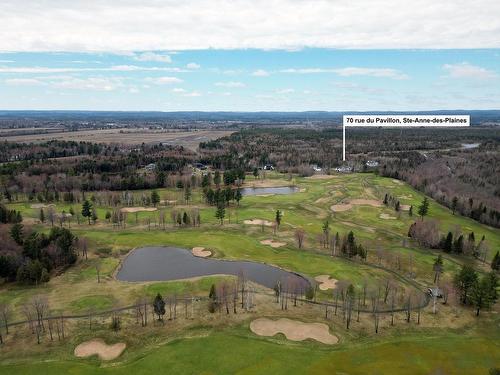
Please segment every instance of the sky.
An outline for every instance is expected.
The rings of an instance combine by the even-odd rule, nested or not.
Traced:
[[[273,111],[302,111],[311,110],[342,111],[468,109],[500,109],[500,2],[491,0],[464,1],[460,0],[241,0],[145,0],[141,1],[69,0],[20,1],[2,0],[0,10],[0,109],[126,110]]]

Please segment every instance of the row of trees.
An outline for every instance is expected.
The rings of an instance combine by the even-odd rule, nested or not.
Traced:
[[[498,278],[494,270],[493,271],[480,277],[471,265],[464,265],[454,278],[454,284],[459,294],[460,302],[464,305],[472,305],[476,310],[476,315],[479,316],[481,310],[491,306],[498,300],[498,294],[497,290],[498,286]]]

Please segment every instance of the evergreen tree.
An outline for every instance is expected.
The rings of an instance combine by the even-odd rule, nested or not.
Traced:
[[[253,175],[255,179],[258,177],[259,173],[259,171],[257,167],[256,166],[253,170]]]
[[[497,252],[493,258],[491,265],[491,269],[497,271],[499,271],[500,269],[500,251],[497,251]]]
[[[45,222],[45,217],[44,210],[42,209],[40,209],[39,218],[40,222],[43,223]]]
[[[461,235],[454,241],[453,248],[454,252],[458,254],[461,254],[463,251],[463,235]]]
[[[185,211],[183,214],[183,218],[182,220],[184,225],[188,225],[190,224],[190,220],[188,215]]]
[[[219,186],[221,182],[220,170],[216,170],[214,176],[214,181],[215,185]]]
[[[476,316],[479,316],[480,310],[484,308],[488,308],[495,303],[497,298],[497,294],[496,290],[498,286],[498,281],[496,276],[493,272],[489,274],[482,277],[480,281],[476,281],[471,291],[470,300],[476,309]]]
[[[88,224],[90,225],[91,218],[92,214],[92,204],[87,200],[85,200],[82,205],[82,210],[81,212],[83,217],[89,218],[88,219]]]
[[[166,312],[165,307],[165,302],[160,294],[158,293],[155,298],[153,302],[154,313],[158,316],[158,320],[161,321],[163,320],[163,316],[164,316]]]
[[[419,207],[418,212],[418,213],[422,220],[423,220],[424,216],[425,216],[428,214],[429,208],[429,202],[427,197],[424,197],[424,199]]]
[[[457,208],[458,201],[458,197],[454,196],[452,200],[452,212],[454,216]]]
[[[445,252],[449,253],[452,251],[453,245],[453,234],[450,232],[448,232],[448,234],[446,238],[442,247]]]
[[[151,202],[155,208],[160,202],[160,197],[157,191],[155,190],[154,189],[151,193]]]
[[[474,269],[469,265],[463,265],[460,271],[455,275],[454,280],[454,284],[456,288],[460,295],[460,299],[461,303],[465,304],[469,303],[469,294],[471,290],[474,286],[477,281],[478,276]]]
[[[397,201],[395,207],[395,211],[400,211],[400,203],[401,202]]]
[[[23,230],[23,225],[20,223],[15,223],[12,227],[11,226],[10,235],[15,242],[19,245],[22,245],[23,243],[23,235],[24,237]]]
[[[281,223],[282,218],[282,214],[280,210],[278,210],[280,209],[276,210],[275,219],[275,220],[276,223],[278,230]]]
[[[209,296],[209,303],[208,308],[210,313],[214,313],[217,307],[217,299],[216,288],[214,284],[212,284],[210,289]]]
[[[388,203],[388,194],[386,193],[384,198],[383,202],[386,206]]]
[[[408,212],[408,214],[411,218],[413,215],[413,206],[411,205]]]
[[[235,196],[236,197],[234,197],[236,201],[238,206],[239,206],[239,202],[241,201],[242,197],[241,189],[239,187],[236,191]]]
[[[223,221],[225,216],[225,209],[223,204],[218,204],[217,207],[215,215],[216,218],[220,220],[220,224],[223,225]]]

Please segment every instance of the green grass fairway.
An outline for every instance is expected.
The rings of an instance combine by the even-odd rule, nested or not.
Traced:
[[[371,310],[347,331],[340,313],[325,320],[325,308],[305,304],[283,311],[270,294],[258,294],[260,305],[250,312],[242,310],[235,315],[222,313],[209,314],[206,304],[198,305],[198,313],[187,319],[182,306],[179,319],[141,327],[133,310],[124,317],[124,327],[118,332],[111,331],[108,317],[97,317],[96,312],[120,306],[130,306],[145,297],[152,298],[158,293],[177,301],[177,296],[207,296],[212,284],[236,278],[228,276],[214,276],[164,282],[135,283],[121,282],[114,278],[117,269],[130,249],[145,246],[173,246],[189,249],[198,245],[211,250],[215,258],[263,262],[305,275],[310,278],[323,275],[352,283],[360,293],[365,282],[374,293],[390,283],[400,291],[424,290],[433,283],[433,263],[438,255],[443,255],[442,281],[450,281],[463,264],[471,264],[482,274],[489,270],[489,262],[500,246],[500,231],[456,214],[431,199],[428,220],[437,220],[440,234],[460,229],[466,237],[473,230],[477,241],[484,235],[489,249],[486,263],[464,256],[421,247],[407,236],[409,227],[416,219],[417,208],[424,196],[404,183],[372,174],[349,174],[318,178],[287,178],[276,173],[269,173],[266,181],[255,180],[249,175],[245,186],[279,186],[296,185],[300,191],[291,195],[245,196],[238,207],[234,204],[227,208],[224,226],[215,217],[215,208],[204,203],[199,189],[193,189],[193,200],[187,204],[183,200],[183,191],[178,189],[159,189],[161,200],[178,200],[179,205],[160,206],[168,220],[165,227],[158,226],[159,211],[128,214],[125,227],[117,227],[104,219],[105,213],[120,207],[96,206],[99,221],[95,224],[71,222],[71,229],[77,236],[88,238],[89,259],[79,259],[76,264],[44,284],[35,287],[5,283],[0,285],[0,303],[7,303],[14,309],[11,321],[24,319],[23,308],[36,295],[46,295],[52,314],[85,314],[92,310],[96,325],[91,331],[86,317],[71,323],[65,342],[43,340],[38,346],[35,337],[27,328],[8,336],[5,344],[0,346],[0,374],[18,375],[99,374],[327,374],[331,375],[486,374],[491,367],[500,367],[500,309],[498,305],[476,318],[472,310],[459,305],[451,297],[448,305],[439,304],[438,313],[433,315],[430,307],[424,308],[422,323],[416,324],[415,311],[410,323],[405,322],[401,312],[395,326],[391,326],[387,315],[382,318],[381,331],[375,335]],[[338,345],[328,346],[311,340],[293,343],[280,334],[271,338],[258,337],[249,330],[250,321],[260,316],[273,317],[284,316],[311,322],[326,322],[340,340]],[[338,232],[341,237],[353,230],[358,242],[368,249],[368,262],[352,261],[332,254],[318,240],[325,220],[329,221],[331,235]],[[78,359],[73,355],[74,346],[96,336],[110,343],[125,341],[128,349],[117,360],[102,362],[96,358]],[[35,203],[21,200],[8,206],[21,211],[26,225],[45,232],[50,231],[50,224],[38,222],[39,209],[31,208]],[[171,211],[188,211],[194,208],[200,211],[201,225],[197,227],[173,225]],[[386,193],[396,197],[402,205],[413,205],[415,216],[380,204]],[[244,220],[259,219],[274,221],[278,208],[283,214],[281,226],[275,233],[270,226],[244,224]],[[56,203],[56,212],[81,211],[81,204]],[[294,235],[299,227],[306,232],[305,245],[300,250]],[[317,300],[333,302],[334,292],[318,291]],[[333,212],[332,205],[353,203],[349,211]],[[260,243],[267,239],[283,242],[283,246],[276,248]],[[376,263],[383,250],[385,263]],[[133,192],[137,197],[150,191]],[[101,271],[97,284],[97,269]]]

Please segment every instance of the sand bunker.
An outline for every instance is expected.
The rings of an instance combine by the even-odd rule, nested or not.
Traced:
[[[53,204],[48,204],[39,203],[35,204],[32,204],[31,207],[33,209],[40,209],[44,208],[55,207],[55,205]]]
[[[77,346],[74,351],[74,355],[78,357],[87,357],[95,355],[98,355],[101,360],[112,360],[116,358],[122,354],[126,347],[126,343],[119,343],[108,345],[101,339],[94,339],[82,343]]]
[[[352,199],[349,203],[345,203],[333,205],[331,206],[331,210],[335,212],[339,212],[346,211],[351,209],[353,205],[368,205],[374,207],[381,207],[382,203],[376,200],[366,199]]]
[[[319,289],[322,290],[334,289],[335,288],[338,281],[338,280],[332,278],[328,275],[320,275],[314,278],[319,284]]]
[[[350,210],[352,207],[352,205],[350,204],[336,204],[331,206],[331,210],[335,212],[341,212]]]
[[[391,220],[397,219],[396,217],[388,215],[389,214],[383,213],[378,216],[382,219]]]
[[[399,185],[404,185],[404,182],[403,182],[399,180],[394,179],[391,181]]]
[[[260,225],[269,226],[273,226],[273,223],[269,221],[260,219],[254,219],[250,220],[244,220],[244,224],[253,225]]]
[[[121,209],[121,212],[131,213],[140,212],[150,212],[155,211],[158,209],[155,207],[125,207]]]
[[[289,340],[296,341],[302,341],[306,339],[313,339],[322,343],[331,345],[338,343],[338,338],[335,336],[330,334],[328,325],[321,323],[306,323],[294,320],[283,318],[277,320],[273,320],[265,318],[260,318],[251,322],[250,329],[256,334],[262,336],[273,336],[279,333],[283,333]]]
[[[268,245],[272,247],[273,248],[278,248],[286,245],[286,243],[282,242],[278,242],[271,239],[266,239],[268,240],[263,240],[259,242],[264,245]]]
[[[205,248],[203,247],[195,247],[193,248],[192,249],[192,253],[194,256],[201,257],[208,257],[213,253],[209,250],[205,250]]]
[[[400,209],[405,211],[409,211],[411,205],[400,205]]]

